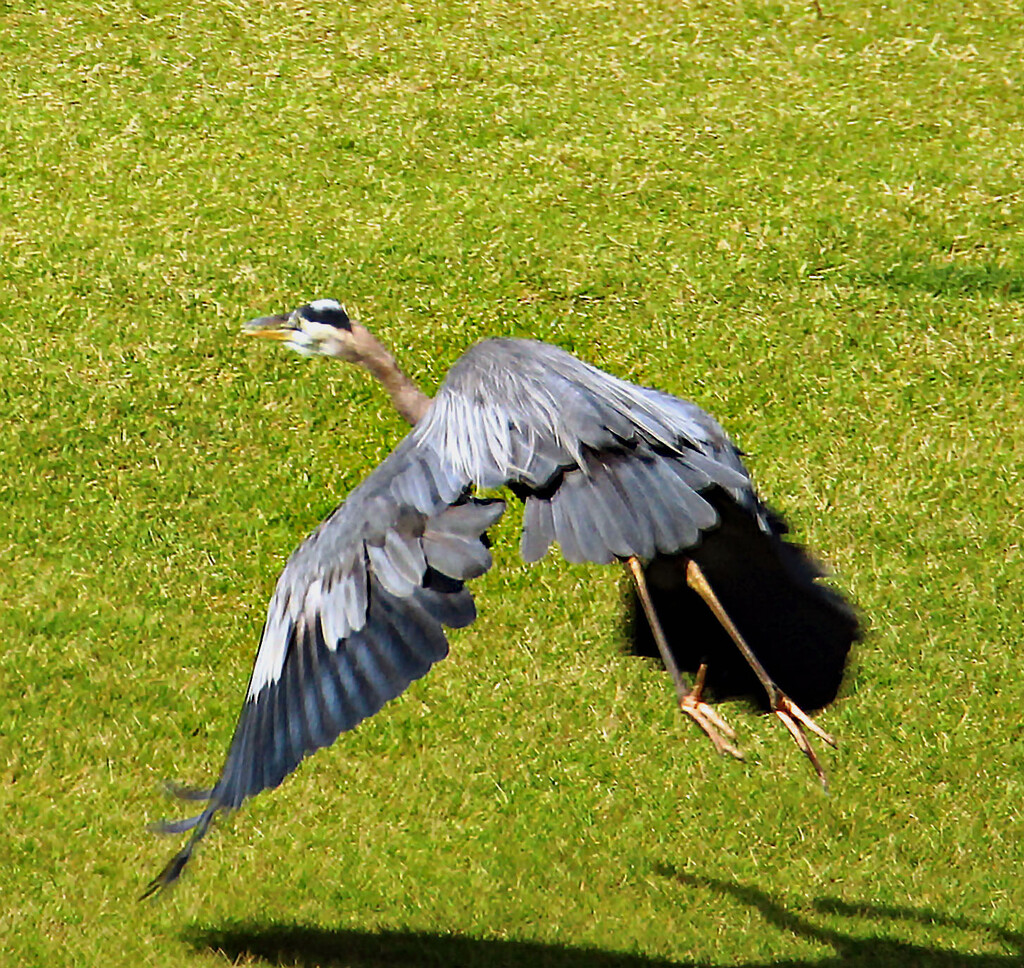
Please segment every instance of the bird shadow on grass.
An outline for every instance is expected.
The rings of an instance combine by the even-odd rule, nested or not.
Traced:
[[[240,926],[219,929],[193,928],[185,937],[193,947],[221,953],[233,962],[250,959],[267,964],[303,968],[326,966],[342,968],[513,968],[681,968],[681,963],[585,947],[572,947],[539,942],[473,938],[465,935],[410,931],[334,929],[287,924]]]
[[[812,922],[758,888],[685,873],[662,865],[657,872],[689,888],[715,891],[757,909],[769,924],[793,935],[830,946],[834,952],[808,959],[734,962],[674,961],[600,949],[535,942],[475,938],[463,935],[408,931],[336,929],[281,923],[190,928],[184,939],[196,949],[219,952],[233,961],[260,962],[279,966],[359,968],[522,968],[769,968],[1011,968],[1024,964],[1024,935],[967,919],[950,917],[925,909],[846,902],[835,898],[819,898],[810,904],[820,915],[851,917],[873,923],[881,936],[901,922],[985,934],[1013,954],[971,954],[883,937],[856,937]]]
[[[779,929],[832,947],[835,953],[810,959],[763,962],[739,962],[735,968],[754,968],[758,965],[771,965],[775,968],[1009,968],[1021,965],[1024,957],[1024,933],[1012,932],[981,921],[949,916],[930,909],[846,901],[825,896],[811,901],[811,908],[822,915],[848,917],[870,922],[878,933],[871,936],[857,936],[819,925],[787,908],[784,904],[760,889],[705,876],[683,873],[667,865],[658,865],[657,872],[691,889],[705,889],[729,896],[759,911],[765,921]],[[896,932],[901,922],[987,936],[991,943],[1012,950],[1009,954],[968,954],[948,948],[897,940],[883,935]]]

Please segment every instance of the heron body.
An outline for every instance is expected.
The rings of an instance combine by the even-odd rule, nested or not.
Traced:
[[[472,346],[452,367],[432,402],[402,374],[387,351],[332,300],[320,300],[285,316],[254,321],[251,328],[281,339],[300,352],[334,356],[362,364],[378,377],[413,428],[397,447],[290,556],[271,599],[243,708],[220,777],[211,790],[182,795],[208,801],[199,816],[163,826],[167,832],[194,831],[190,840],[149,887],[147,894],[175,881],[217,812],[235,809],[248,797],[279,784],[302,758],[378,711],[447,654],[446,629],[471,624],[476,609],[466,584],[492,565],[485,533],[502,515],[505,502],[477,493],[506,486],[525,502],[520,552],[527,562],[539,560],[555,541],[568,561],[647,563],[654,599],[688,587],[686,573],[677,570],[717,530],[739,526],[778,560],[773,573],[788,574],[813,611],[839,615],[824,664],[834,679],[856,634],[856,619],[838,595],[814,581],[819,572],[802,552],[782,540],[778,519],[759,501],[738,451],[715,420],[693,403],[616,378],[551,345],[528,340],[490,339]],[[673,609],[663,600],[674,642],[688,641],[689,609]],[[712,653],[669,645],[685,668],[695,655],[713,671]],[[721,569],[724,590],[745,580],[734,563]],[[684,700],[673,655],[662,653]],[[815,619],[805,622],[812,637],[823,625]],[[812,654],[822,646],[809,640],[800,647]]]

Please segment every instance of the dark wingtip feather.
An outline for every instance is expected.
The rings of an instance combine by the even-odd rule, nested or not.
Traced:
[[[191,856],[193,845],[192,840],[172,858],[157,877],[151,880],[139,898],[140,901],[153,897],[177,881]]]
[[[174,824],[167,824],[166,827],[173,828],[168,832],[179,832],[173,829],[178,826],[183,830],[194,828],[193,833],[183,848],[170,859],[158,876],[149,882],[139,899],[144,900],[153,896],[172,885],[180,876],[188,862],[196,845],[208,830],[215,814],[221,807],[216,804],[212,804],[197,817]]]
[[[177,821],[170,821],[162,820],[149,825],[147,828],[150,832],[162,835],[177,835],[188,831],[194,828],[200,821],[202,814],[192,817]]]

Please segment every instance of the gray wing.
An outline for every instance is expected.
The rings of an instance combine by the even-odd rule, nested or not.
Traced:
[[[220,777],[211,791],[177,791],[183,798],[209,801],[198,816],[160,826],[168,834],[195,829],[188,843],[149,886],[144,897],[175,881],[218,811],[235,809],[248,797],[279,784],[306,756],[376,712],[448,653],[444,627],[464,627],[475,619],[475,607],[465,582],[484,573],[492,563],[483,532],[501,517],[505,502],[469,497],[465,482],[435,452],[418,444],[414,431],[289,558],[270,603],[246,698]]]
[[[622,381],[548,344],[518,340],[489,340],[474,347],[455,366],[418,431],[465,477],[486,486],[510,483],[526,501],[520,553],[527,562],[540,559],[555,540],[568,560],[604,563],[633,555],[650,560],[656,553],[673,554],[699,544],[701,533],[719,524],[717,511],[701,494],[713,487],[723,488],[735,502],[755,516],[763,529],[771,530],[766,511],[759,502],[738,451],[715,420],[696,405],[670,395]]]
[[[716,485],[728,491],[738,503],[756,505],[753,489],[735,448],[720,434],[696,435],[696,429],[712,430],[691,420],[696,415],[712,419],[692,405],[652,390],[638,393],[634,426],[611,429],[603,422],[599,433],[588,434],[589,442],[576,462],[563,470],[556,487],[544,488],[527,498],[520,554],[527,562],[542,558],[552,541],[557,541],[567,561],[606,563],[633,555],[649,561],[657,554],[674,554],[699,544],[703,532],[719,525],[718,512],[701,494]]]

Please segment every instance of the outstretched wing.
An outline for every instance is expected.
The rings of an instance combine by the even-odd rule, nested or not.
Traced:
[[[754,516],[762,530],[770,530],[767,513],[758,500],[739,453],[716,421],[699,407],[677,397],[620,380],[548,344],[518,340],[490,340],[473,347],[450,371],[448,379],[418,430],[467,479],[489,487],[509,483],[526,502],[521,547],[523,560],[538,560],[556,540],[568,561],[605,563],[632,556],[649,559],[656,554],[674,554],[699,544],[702,533],[718,525],[718,512],[702,495],[717,486]]]
[[[505,502],[469,497],[466,483],[435,451],[418,445],[414,431],[289,558],[271,599],[246,698],[221,774],[212,790],[181,795],[208,802],[199,815],[161,827],[168,833],[195,831],[187,844],[148,887],[146,896],[176,880],[218,811],[236,809],[246,798],[279,784],[305,757],[379,710],[448,653],[443,627],[463,627],[474,621],[475,607],[465,582],[486,572],[492,560],[482,534],[501,517]]]

